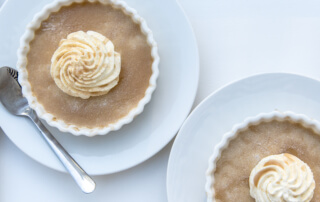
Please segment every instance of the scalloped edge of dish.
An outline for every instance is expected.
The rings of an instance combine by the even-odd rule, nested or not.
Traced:
[[[304,127],[312,130],[316,133],[320,134],[320,122],[310,118],[303,114],[297,114],[291,111],[279,112],[281,111],[274,111],[267,113],[261,113],[256,116],[246,118],[243,122],[235,125],[233,127],[230,131],[224,134],[221,141],[214,147],[214,151],[210,158],[208,162],[209,164],[208,168],[206,172],[206,180],[205,189],[207,196],[207,202],[215,202],[214,179],[214,173],[216,169],[216,162],[221,158],[221,153],[224,149],[228,147],[230,141],[237,137],[240,132],[245,131],[249,127],[253,125],[257,125],[263,122],[269,122],[274,120],[281,121],[289,120],[295,123],[300,123]]]
[[[32,93],[31,86],[28,80],[28,73],[26,69],[27,62],[27,55],[30,49],[29,44],[34,38],[34,33],[40,26],[42,22],[48,18],[51,13],[59,11],[64,6],[69,6],[73,3],[78,3],[85,2],[85,0],[58,0],[46,5],[40,12],[36,14],[31,22],[27,26],[26,30],[20,40],[20,46],[17,53],[18,57],[17,67],[19,72],[19,81],[22,87],[22,92],[28,101],[30,105],[36,112],[40,118],[45,120],[49,125],[57,128],[62,132],[68,132],[76,136],[83,135],[90,137],[97,135],[105,135],[111,131],[119,130],[122,126],[129,123],[144,110],[144,107],[151,99],[152,94],[156,87],[156,81],[159,74],[159,70],[158,66],[160,61],[157,44],[153,38],[153,34],[143,18],[139,16],[136,10],[130,7],[124,2],[120,0],[88,0],[89,3],[98,2],[102,4],[108,4],[117,9],[121,9],[126,15],[130,16],[132,20],[140,26],[142,32],[147,38],[147,42],[151,48],[151,55],[153,59],[152,66],[151,65],[152,73],[149,82],[149,86],[145,92],[145,96],[141,99],[136,107],[132,109],[127,115],[116,122],[103,127],[90,128],[84,127],[79,127],[75,125],[65,123],[63,120],[58,119],[51,114],[45,111],[44,107],[38,102],[36,97]]]

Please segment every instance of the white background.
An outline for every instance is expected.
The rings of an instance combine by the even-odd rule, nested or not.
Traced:
[[[292,72],[315,78],[320,78],[319,68],[320,64],[320,1],[304,0],[206,0],[199,1],[188,0],[179,0],[190,20],[195,32],[198,43],[200,58],[200,82],[195,104],[196,105],[213,91],[228,83],[257,73],[272,72]],[[126,171],[111,175],[93,177],[99,186],[93,194],[85,195],[81,192],[68,175],[52,170],[37,163],[28,157],[12,144],[5,135],[0,134],[0,202],[7,202],[31,201],[36,202],[44,201],[79,202],[83,201],[138,202],[166,202],[166,168],[172,142],[159,153],[144,163]]]

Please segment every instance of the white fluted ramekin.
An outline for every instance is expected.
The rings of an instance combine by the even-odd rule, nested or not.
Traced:
[[[320,122],[310,118],[305,115],[301,114],[296,114],[290,111],[282,112],[278,111],[274,111],[269,113],[261,113],[254,117],[250,117],[246,119],[240,124],[234,125],[231,131],[224,134],[222,139],[220,143],[215,146],[214,151],[212,155],[209,159],[209,164],[208,168],[206,172],[206,182],[205,189],[207,196],[207,202],[215,202],[214,179],[214,175],[216,168],[216,164],[220,157],[222,151],[228,147],[230,141],[237,137],[240,132],[247,130],[250,126],[259,124],[265,122],[269,122],[275,120],[279,121],[283,121],[287,120],[296,123],[300,123],[304,128],[312,129],[315,133],[320,134]]]
[[[152,94],[156,87],[156,82],[159,72],[158,66],[159,64],[159,57],[157,44],[154,39],[152,32],[147,25],[145,20],[141,17],[140,17],[135,9],[131,8],[124,2],[120,0],[88,0],[88,2],[98,2],[111,5],[115,8],[120,9],[127,15],[131,17],[133,21],[139,25],[143,34],[147,37],[147,42],[151,48],[151,55],[153,59],[152,67],[152,74],[149,81],[149,86],[146,91],[144,97],[139,101],[138,106],[134,108],[124,117],[120,119],[115,123],[110,124],[102,128],[92,128],[80,127],[68,124],[61,120],[56,119],[53,115],[47,112],[42,105],[38,102],[36,97],[32,93],[30,84],[28,80],[28,73],[26,69],[27,61],[27,55],[30,49],[29,44],[33,39],[35,35],[35,31],[40,27],[42,21],[46,20],[52,12],[57,12],[62,6],[68,6],[75,2],[80,3],[86,0],[57,0],[47,5],[38,13],[34,17],[32,21],[28,24],[25,32],[20,40],[20,46],[17,53],[18,57],[17,67],[19,72],[19,81],[22,87],[22,92],[28,101],[31,107],[35,110],[39,117],[45,120],[49,125],[57,128],[63,132],[68,132],[78,136],[79,135],[93,136],[98,135],[104,135],[111,131],[118,130],[124,125],[130,123],[133,119],[135,117],[143,111],[144,107],[150,100]]]

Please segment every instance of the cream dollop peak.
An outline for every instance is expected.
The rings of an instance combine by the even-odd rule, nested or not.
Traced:
[[[72,96],[79,97],[85,99],[89,98],[91,96],[97,96],[106,94],[114,87],[118,84],[121,67],[121,58],[119,53],[115,52],[113,43],[106,37],[96,32],[92,31],[82,32],[84,31],[78,31],[69,34],[66,39],[61,40],[58,48],[53,55],[51,61],[51,75],[58,87],[64,92]]]
[[[274,155],[268,156],[262,159],[251,172],[249,180],[250,190],[250,194],[256,201],[261,202],[269,202],[273,201],[282,202],[291,202],[295,201],[304,202],[309,202],[313,197],[315,187],[315,183],[312,172],[309,166],[298,158],[290,154],[284,153],[285,154]]]

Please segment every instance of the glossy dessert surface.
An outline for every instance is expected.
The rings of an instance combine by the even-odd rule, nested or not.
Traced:
[[[28,79],[31,85],[33,95],[37,98],[38,102],[44,106],[45,110],[55,116],[57,120],[62,120],[66,123],[88,128],[103,127],[120,119],[128,114],[130,110],[136,107],[141,99],[145,96],[146,89],[149,87],[149,81],[152,74],[151,68],[153,60],[151,56],[151,48],[147,42],[146,36],[142,33],[138,24],[134,23],[130,16],[125,15],[120,9],[116,9],[109,5],[103,5],[99,3],[75,3],[69,6],[63,7],[57,12],[51,14],[47,20],[43,21],[39,29],[35,32],[35,36],[30,45],[30,50],[27,56],[28,62],[26,68],[28,72]],[[107,37],[113,42],[116,51],[121,54],[121,72],[119,78],[119,83],[105,95],[83,99],[68,95],[59,89],[54,82],[50,75],[51,58],[54,52],[57,48],[61,39],[66,38],[68,34],[79,30],[86,31],[92,30],[101,34]]]
[[[214,175],[214,182],[215,198],[217,202],[228,201],[256,201],[250,196],[249,177],[251,172],[261,159],[270,155],[285,153],[291,154],[297,157],[309,165],[313,173],[315,182],[315,188],[313,198],[311,201],[320,201],[320,156],[318,155],[320,151],[320,136],[311,129],[307,129],[300,124],[289,121],[277,121],[276,120],[269,122],[262,122],[257,125],[253,125],[242,131],[232,140],[230,140],[229,145],[221,152],[221,156],[216,164],[216,169]]]

